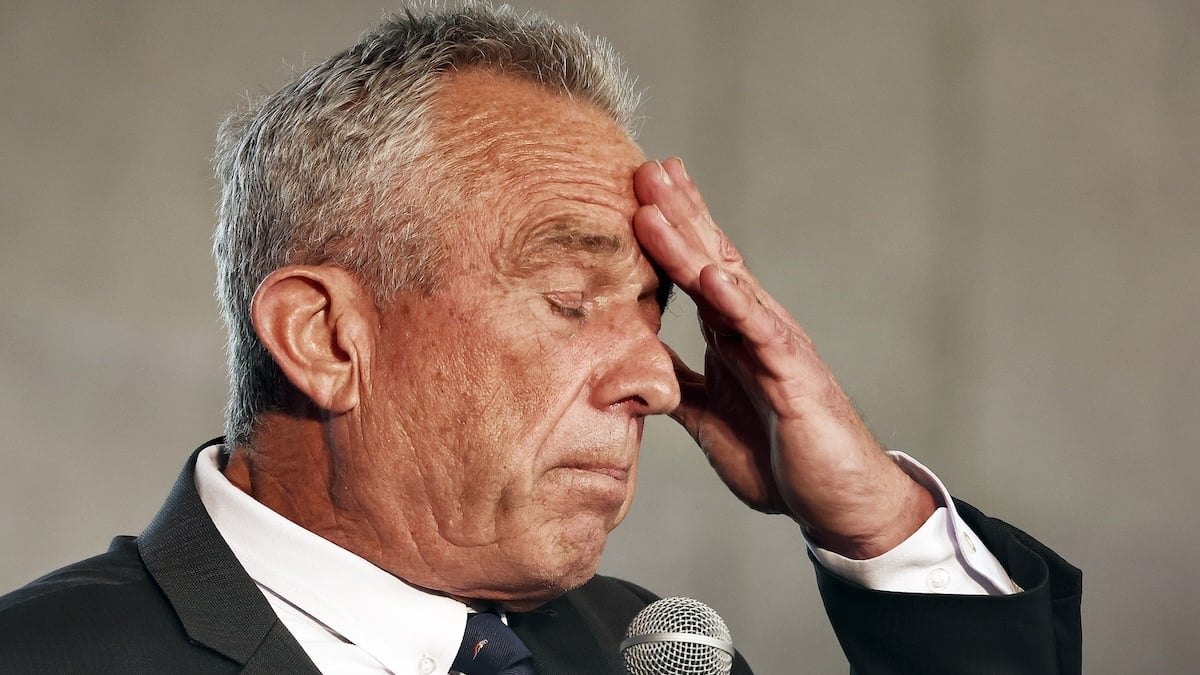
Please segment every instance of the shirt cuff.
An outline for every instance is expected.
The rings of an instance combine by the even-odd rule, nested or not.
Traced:
[[[1006,595],[1020,592],[1019,588],[1008,576],[999,562],[958,514],[950,495],[939,479],[927,468],[906,454],[898,451],[888,451],[889,456],[915,481],[929,490],[940,505],[926,522],[903,542],[891,550],[877,557],[865,560],[851,559],[821,548],[806,539],[809,550],[821,565],[846,580],[874,590],[898,592],[973,595]]]

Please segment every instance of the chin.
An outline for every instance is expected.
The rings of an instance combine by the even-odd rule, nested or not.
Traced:
[[[510,611],[529,611],[583,585],[595,575],[599,562],[598,556],[594,562],[577,567],[559,574],[554,574],[552,578],[545,579],[540,583],[508,597],[495,599],[501,606]]]
[[[607,538],[608,530],[592,526],[586,533],[562,533],[549,542],[526,549],[529,553],[520,565],[519,577],[506,589],[500,589],[492,598],[486,598],[514,611],[528,611],[584,584],[596,574]]]

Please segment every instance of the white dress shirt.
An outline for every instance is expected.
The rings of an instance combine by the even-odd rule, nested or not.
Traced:
[[[1008,595],[1021,590],[1010,579],[1000,563],[959,515],[947,489],[930,470],[906,454],[898,451],[889,451],[889,455],[908,475],[931,492],[939,506],[931,517],[915,533],[895,548],[877,557],[865,560],[854,560],[820,548],[807,541],[809,549],[821,564],[843,578],[871,589],[896,592],[974,595]]]
[[[460,602],[414,588],[384,570],[275,513],[231,484],[219,469],[220,445],[203,449],[197,460],[195,480],[202,502],[223,538],[283,623],[323,673],[419,675],[447,674],[463,636],[469,608]],[[890,552],[869,560],[852,560],[808,544],[820,563],[843,578],[872,589],[904,592],[1004,595],[1018,591],[998,562],[960,518],[944,486],[929,470],[903,453],[889,453],[905,471],[932,492],[942,505],[916,533]]]
[[[414,588],[362,558],[305,529],[259,503],[229,482],[219,468],[218,459],[221,445],[203,449],[197,460],[195,480],[200,497],[217,529],[284,624],[322,673],[418,675],[447,674],[458,650],[465,629],[468,607],[460,602]]]

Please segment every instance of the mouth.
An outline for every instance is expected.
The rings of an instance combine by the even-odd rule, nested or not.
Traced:
[[[596,518],[600,519],[605,530],[611,530],[621,519],[632,496],[635,472],[633,464],[576,462],[559,465],[543,474],[544,481],[540,490],[542,499],[552,508],[561,510],[573,520],[580,519],[591,527],[596,525]]]
[[[562,468],[570,470],[586,472],[596,474],[607,477],[616,481],[623,482],[627,480],[630,472],[628,468],[612,465],[606,465],[599,464],[595,465],[570,465]]]
[[[598,490],[624,493],[628,485],[632,471],[630,467],[616,464],[600,463],[574,463],[561,465],[552,470],[551,474],[557,474],[561,480],[566,482],[575,490]]]

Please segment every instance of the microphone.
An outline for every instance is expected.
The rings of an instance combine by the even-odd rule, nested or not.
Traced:
[[[729,675],[732,667],[734,649],[728,628],[719,615],[704,603],[686,597],[672,597],[658,600],[642,609],[631,622],[626,633],[626,638],[620,645],[626,668],[630,675]]]

